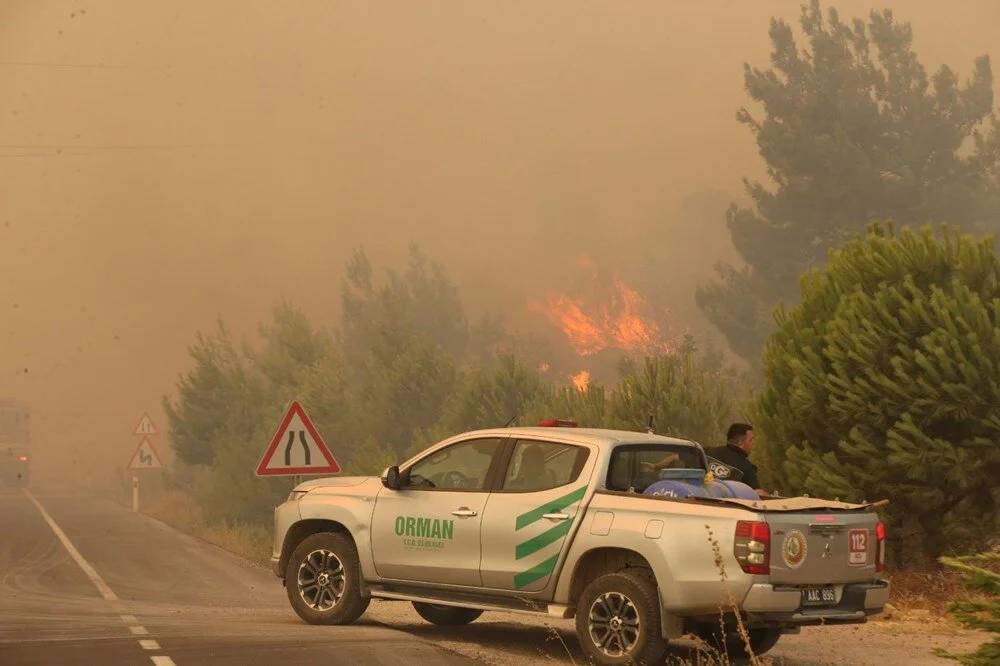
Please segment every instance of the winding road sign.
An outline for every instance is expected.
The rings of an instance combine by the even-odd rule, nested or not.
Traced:
[[[127,468],[130,470],[145,469],[161,469],[162,465],[161,460],[150,440],[144,437],[137,447],[130,460]]]
[[[316,474],[335,474],[340,472],[341,468],[331,453],[299,402],[293,400],[258,465],[256,471],[256,476],[270,476]]]

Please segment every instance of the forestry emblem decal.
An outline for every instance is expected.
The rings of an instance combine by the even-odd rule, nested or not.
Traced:
[[[791,530],[785,535],[782,546],[782,554],[785,564],[790,568],[795,569],[801,566],[807,557],[807,542],[803,533],[797,530]]]

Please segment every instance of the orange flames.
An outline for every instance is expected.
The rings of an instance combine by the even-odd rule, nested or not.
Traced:
[[[546,306],[542,308],[547,317],[561,329],[576,352],[581,356],[590,356],[608,348],[616,348],[629,352],[649,355],[669,351],[673,346],[663,338],[657,322],[643,318],[641,314],[643,299],[636,291],[620,280],[615,280],[613,293],[609,301],[598,305],[587,311],[582,300],[563,295],[550,297]]]
[[[553,322],[560,327],[578,354],[582,356],[589,356],[607,347],[607,339],[606,332],[600,328],[590,316],[583,312],[580,302],[565,296],[555,296],[550,299],[546,313]]]
[[[581,392],[586,392],[589,386],[590,379],[591,375],[589,371],[583,370],[578,373],[570,376],[571,381],[576,389]]]

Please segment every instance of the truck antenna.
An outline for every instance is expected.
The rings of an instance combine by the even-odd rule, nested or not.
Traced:
[[[650,414],[648,421],[647,428],[647,434],[655,434],[654,423],[654,415]]]
[[[518,416],[517,414],[515,414],[504,424],[506,425],[502,426],[506,428],[509,427],[517,420]]]

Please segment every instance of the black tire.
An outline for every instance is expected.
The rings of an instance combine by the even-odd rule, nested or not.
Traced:
[[[413,607],[421,617],[432,624],[444,626],[456,626],[469,624],[482,615],[482,610],[458,607],[447,606],[418,602],[413,602]]]
[[[346,534],[323,532],[311,535],[298,544],[289,557],[285,571],[285,587],[291,606],[302,619],[311,624],[335,625],[352,623],[364,613],[370,602],[370,597],[361,596],[361,578],[358,554],[353,542]]]
[[[658,665],[663,663],[668,645],[661,632],[660,603],[653,574],[636,570],[602,575],[587,586],[579,598],[576,611],[576,628],[578,640],[584,652],[599,664],[634,664]]]
[[[698,636],[707,643],[710,648],[728,656],[732,659],[749,659],[751,655],[744,640],[738,631],[728,631],[723,637],[719,626],[702,625],[697,632]],[[768,628],[752,628],[747,630],[750,645],[753,655],[760,656],[772,649],[780,639],[781,633],[780,629]]]

